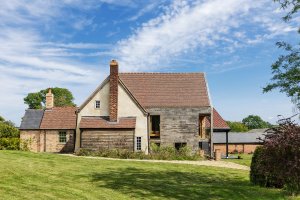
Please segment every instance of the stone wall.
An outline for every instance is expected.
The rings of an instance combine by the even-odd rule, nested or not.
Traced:
[[[195,151],[199,150],[199,115],[210,115],[210,107],[205,107],[203,108],[152,108],[146,110],[152,115],[160,115],[160,140],[153,140],[153,142],[160,142],[161,146],[173,146],[177,143],[186,143],[188,147]]]
[[[59,131],[61,130],[21,130],[20,135],[21,140],[28,142],[30,151],[37,152],[73,152],[74,150],[74,130],[66,130],[67,134],[67,142],[65,143],[60,143],[59,140]]]

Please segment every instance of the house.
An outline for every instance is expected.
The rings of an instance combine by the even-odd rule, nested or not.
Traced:
[[[212,106],[207,83],[204,73],[119,73],[118,61],[112,60],[110,64],[110,74],[83,103],[80,107],[54,107],[53,102],[54,98],[50,89],[46,97],[46,110],[27,110],[21,124],[21,138],[31,140],[31,149],[35,151],[58,152],[66,151],[70,152],[77,151],[82,148],[94,150],[101,148],[106,148],[110,149],[119,148],[148,153],[152,142],[161,146],[173,146],[178,149],[183,146],[187,146],[195,152],[202,149],[209,153],[211,145],[211,130],[215,131],[229,132],[229,127],[216,110]],[[213,128],[209,125],[213,123]]]
[[[228,152],[231,153],[253,153],[255,150],[257,146],[261,146],[263,141],[259,139],[265,139],[266,131],[268,129],[254,129],[247,132],[232,132],[228,133]],[[218,133],[214,133],[212,138],[213,142],[213,147],[214,151],[218,148],[224,156],[226,153],[226,134],[221,132]]]

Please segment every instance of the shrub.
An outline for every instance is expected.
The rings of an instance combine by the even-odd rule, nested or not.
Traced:
[[[253,156],[252,161],[250,177],[251,182],[258,185],[269,187],[284,187],[290,194],[295,195],[300,194],[300,127],[293,123],[290,118],[285,120],[281,121],[280,125],[269,130],[268,133],[263,141],[264,145],[256,150]]]
[[[32,143],[32,139],[20,139],[20,150],[25,151],[29,151],[30,150],[29,146],[30,147]]]
[[[283,181],[278,178],[270,173],[269,168],[268,170],[267,165],[264,154],[264,148],[262,147],[257,147],[253,155],[250,170],[251,168],[250,175],[250,180],[253,184],[265,187],[271,187],[282,188],[283,186]]]
[[[96,150],[98,151],[94,151],[87,149],[80,149],[76,154],[76,155],[81,156],[89,156],[108,157],[112,158],[131,159],[144,159],[165,160],[197,160],[201,159],[200,155],[194,154],[192,154],[190,149],[188,147],[184,147],[177,150],[173,147],[158,147],[158,146],[154,144],[152,145],[151,146],[151,153],[147,155],[143,152],[135,152],[124,149],[107,149],[103,148]]]
[[[19,150],[20,148],[20,140],[19,138],[20,134],[18,129],[14,127],[12,123],[2,122],[0,122],[0,150]]]
[[[20,139],[18,138],[0,138],[0,150],[19,150],[20,148]]]
[[[178,150],[173,147],[169,146],[158,146],[155,144],[151,144],[151,151],[149,155],[150,157],[150,159],[161,160],[196,160],[203,159],[197,154],[192,152],[190,148],[186,146],[181,148]]]
[[[19,130],[13,126],[10,125],[4,122],[0,122],[0,138],[18,138],[20,135]]]

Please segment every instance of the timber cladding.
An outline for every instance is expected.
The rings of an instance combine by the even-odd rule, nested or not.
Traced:
[[[93,150],[104,149],[126,149],[132,151],[134,150],[134,129],[81,129],[81,148]]]

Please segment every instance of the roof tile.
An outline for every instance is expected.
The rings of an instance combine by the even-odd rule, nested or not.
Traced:
[[[120,73],[119,76],[121,80],[138,101],[144,108],[159,107],[203,107],[210,106],[209,98],[205,78],[204,73]]]
[[[109,117],[82,117],[81,121],[80,122],[80,128],[129,128],[134,129],[136,124],[136,118],[134,117],[124,117],[118,118],[118,122],[111,122],[109,121]]]
[[[214,110],[213,115],[213,123],[214,129],[230,129],[230,128],[226,122],[220,115],[216,110],[214,107],[213,112]],[[210,128],[210,121],[206,116],[206,120],[205,124],[207,128]]]
[[[44,115],[41,124],[40,129],[76,129],[76,112],[77,108],[75,107],[55,107],[51,109],[47,109],[44,111]]]
[[[27,109],[24,116],[22,119],[21,125],[20,126],[20,130],[33,129],[39,129],[43,116],[44,112],[44,110],[43,110]]]

